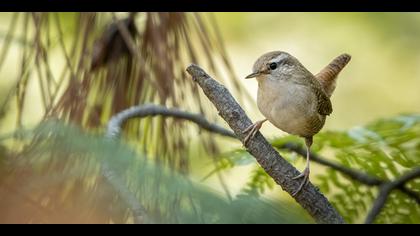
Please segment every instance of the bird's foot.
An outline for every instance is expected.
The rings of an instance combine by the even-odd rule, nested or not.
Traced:
[[[248,133],[248,134],[244,139],[244,145],[248,145],[247,144],[251,138],[253,138],[262,126],[262,125],[266,120],[267,119],[259,121],[258,121],[248,127],[242,132],[243,134]]]
[[[307,166],[302,173],[297,176],[292,178],[294,180],[301,178],[303,178],[303,180],[299,187],[292,195],[293,197],[297,195],[302,189],[309,181],[309,177],[310,171],[309,167]]]

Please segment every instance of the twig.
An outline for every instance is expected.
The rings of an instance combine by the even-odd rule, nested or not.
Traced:
[[[225,120],[242,142],[246,135],[241,132],[252,123],[245,113],[226,88],[208,75],[202,69],[196,65],[190,65],[186,70],[192,77],[194,81],[198,83],[206,95],[219,111],[219,115]],[[256,136],[245,145],[247,149],[256,159],[263,168],[274,180],[278,184],[287,192],[291,194],[297,190],[300,184],[300,180],[292,180],[293,176],[296,176],[300,173],[278,153],[274,149],[266,139],[258,132]],[[325,196],[314,186],[309,182],[294,199],[319,223],[345,223],[340,214],[334,208]]]
[[[384,182],[382,180],[364,173],[346,167],[328,160],[320,157],[320,156],[316,154],[311,152],[310,155],[311,160],[322,165],[325,165],[346,175],[354,180],[358,181],[370,186],[379,185]],[[296,153],[306,158],[306,150],[299,145],[300,144],[290,143],[286,143],[279,147],[277,148],[288,150]]]
[[[139,53],[137,52],[135,44],[133,39],[130,34],[129,30],[128,30],[126,25],[120,20],[118,20],[115,13],[112,13],[112,18],[118,29],[125,43],[130,51],[131,55],[135,57],[139,57]],[[133,20],[132,18],[129,20]]]
[[[315,153],[310,152],[311,160],[322,165],[330,167],[335,170],[340,172],[345,175],[354,180],[360,182],[369,186],[379,186],[383,184],[388,183],[388,181],[379,178],[375,176],[369,175],[369,174],[352,169],[333,162],[321,157]],[[298,144],[292,143],[286,143],[277,148],[293,151],[303,157],[306,157],[306,151],[303,147]],[[415,200],[420,205],[420,196],[415,192],[403,185],[396,186],[396,188],[407,195]]]
[[[187,112],[174,108],[167,108],[163,106],[151,104],[145,104],[147,105],[135,106],[122,111],[112,117],[108,123],[106,135],[107,138],[114,139],[119,138],[123,124],[128,120],[132,118],[140,118],[150,116],[164,115],[191,121],[197,124],[202,128],[206,130],[226,136],[235,138],[236,136],[232,132],[217,125],[213,124],[208,121],[201,115]],[[146,219],[150,224],[150,219],[147,218],[147,212],[143,206],[138,201],[134,195],[124,186],[123,181],[111,167],[104,160],[102,170],[103,174],[119,193],[120,195],[129,206],[132,211],[137,223],[143,223]]]
[[[373,206],[370,211],[366,218],[365,223],[368,224],[373,223],[377,215],[378,215],[385,204],[387,199],[389,195],[392,191],[400,186],[402,186],[406,183],[413,179],[420,177],[420,168],[416,168],[408,173],[393,181],[384,183],[380,186],[380,190],[378,196],[373,205]]]
[[[74,80],[76,79],[76,74],[73,68],[73,66],[71,62],[71,60],[66,50],[64,40],[64,35],[62,30],[60,21],[58,13],[55,13],[54,15],[55,17],[56,25],[59,36],[59,42],[65,57],[67,66],[69,68],[71,75],[71,79]]]
[[[203,129],[229,137],[236,138],[234,133],[222,127],[207,121],[205,117],[199,114],[191,113],[180,110],[176,108],[168,108],[163,106],[152,104],[147,104],[139,106],[135,106],[120,112],[111,118],[108,124],[107,132],[106,136],[110,138],[118,138],[121,132],[121,128],[124,122],[131,118],[140,118],[148,116],[158,116],[156,115],[168,116],[188,120],[193,122],[200,126]]]
[[[158,116],[156,115],[168,116],[188,120],[195,123],[202,128],[208,131],[232,138],[237,138],[233,132],[215,124],[209,122],[203,115],[199,114],[192,113],[180,110],[176,108],[168,108],[163,106],[152,104],[146,104],[139,106],[135,106],[125,110],[112,117],[108,124],[107,137],[113,138],[117,138],[120,134],[123,123],[127,120],[135,117],[140,118],[148,116]],[[231,195],[220,173],[218,173],[218,178],[223,189],[225,191],[228,198],[230,201],[232,199]]]
[[[146,64],[143,57],[141,55],[140,51],[136,45],[134,35],[131,35],[131,34],[128,28],[128,25],[123,22],[126,20],[133,21],[134,23],[135,16],[138,14],[135,12],[131,12],[128,17],[124,20],[118,20],[116,14],[112,12],[112,18],[121,36],[129,51],[131,56],[139,62],[136,63],[142,64]],[[135,32],[140,38],[141,34],[136,30],[138,29],[134,26],[136,28]],[[149,82],[153,83],[155,82],[151,80]]]
[[[117,173],[117,172],[113,170],[109,164],[103,159],[101,168],[102,174],[113,187],[119,194],[119,195],[123,200],[129,207],[133,215],[134,219],[134,223],[138,224],[145,223],[151,223],[151,219],[147,218],[146,210],[139,202],[135,195],[125,186],[124,182]]]
[[[10,48],[10,44],[12,41],[14,37],[14,31],[17,29],[16,24],[19,16],[19,12],[15,12],[12,17],[12,19],[8,30],[6,35],[4,37],[4,42],[2,43],[2,47],[0,55],[0,69],[1,69],[6,58],[8,54]]]

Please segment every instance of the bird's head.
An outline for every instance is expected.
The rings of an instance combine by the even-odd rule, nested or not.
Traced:
[[[307,71],[299,61],[294,57],[287,52],[279,51],[273,51],[264,54],[258,58],[254,64],[252,73],[245,77],[246,79],[253,78],[257,78],[258,81],[261,81],[267,78],[275,79],[279,79],[290,78],[290,76],[302,72],[306,73]]]

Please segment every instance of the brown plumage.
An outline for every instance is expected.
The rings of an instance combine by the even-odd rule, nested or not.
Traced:
[[[305,170],[293,179],[304,178],[298,189],[294,194],[298,193],[308,181],[309,177],[309,154],[312,143],[313,137],[321,130],[325,123],[326,117],[332,113],[332,106],[330,98],[335,88],[337,76],[349,61],[351,57],[347,54],[341,54],[315,76],[310,72],[294,57],[288,53],[280,51],[273,51],[263,55],[254,63],[253,72],[245,78],[256,78],[258,82],[258,89],[257,104],[259,109],[266,119],[259,121],[247,128],[243,133],[249,133],[244,140],[245,145],[258,131],[264,122],[268,121],[281,130],[293,135],[297,135],[304,138],[307,149],[307,162]]]
[[[338,75],[341,71],[348,63],[352,57],[348,54],[343,54],[337,57],[329,64],[317,74],[315,75],[316,79],[320,82],[324,90],[325,94],[330,98],[335,89],[336,85],[336,80]]]

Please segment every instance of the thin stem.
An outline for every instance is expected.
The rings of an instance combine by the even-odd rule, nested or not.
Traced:
[[[71,60],[66,50],[64,41],[63,37],[64,38],[58,13],[55,13],[55,17],[56,25],[58,31],[59,37],[59,42],[63,52],[66,60],[67,66],[70,70],[72,77],[72,79],[76,79],[76,75],[74,69],[72,65]]]
[[[163,106],[152,104],[145,104],[147,105],[136,106],[132,107],[120,112],[112,117],[108,124],[107,132],[107,136],[113,138],[120,136],[122,126],[128,119],[133,118],[140,118],[150,116],[169,116],[182,119],[188,120],[194,122],[202,128],[211,132],[216,133],[229,137],[236,138],[234,133],[218,125],[210,123],[205,117],[200,114],[197,114],[183,111],[176,108],[167,108]]]
[[[420,168],[415,168],[409,172],[393,181],[384,183],[380,186],[380,190],[376,200],[375,201],[372,208],[371,209],[366,218],[365,223],[369,224],[373,223],[376,218],[377,217],[384,206],[389,195],[392,191],[400,186],[402,186],[409,181],[420,177]]]

